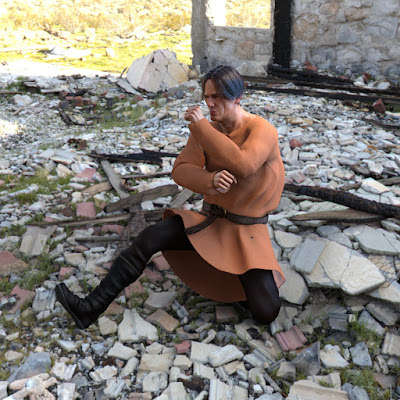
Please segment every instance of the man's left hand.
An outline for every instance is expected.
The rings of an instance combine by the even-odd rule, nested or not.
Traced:
[[[194,106],[188,108],[185,113],[184,118],[186,121],[190,121],[192,123],[198,122],[199,121],[204,118],[204,117],[201,110],[199,106]]]

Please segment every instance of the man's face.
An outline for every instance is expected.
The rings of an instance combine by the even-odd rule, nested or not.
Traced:
[[[229,100],[225,99],[215,86],[212,80],[210,79],[206,81],[204,91],[204,98],[207,105],[209,109],[210,115],[212,121],[221,122],[227,121],[233,119],[234,113],[236,109],[237,105],[235,100]]]

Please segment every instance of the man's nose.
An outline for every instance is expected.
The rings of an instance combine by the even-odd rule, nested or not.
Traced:
[[[213,106],[214,104],[214,103],[211,98],[206,99],[204,100],[206,104],[209,108]]]

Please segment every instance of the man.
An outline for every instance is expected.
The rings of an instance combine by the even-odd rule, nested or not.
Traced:
[[[233,67],[219,66],[206,74],[202,83],[204,99],[210,111],[211,123],[204,118],[198,106],[188,108],[185,114],[191,134],[185,147],[175,161],[172,177],[180,185],[204,195],[203,210],[199,212],[184,210],[165,210],[162,221],[143,230],[128,248],[117,257],[106,276],[94,291],[83,299],[72,294],[63,283],[56,287],[57,298],[81,328],[85,328],[95,321],[121,291],[139,277],[153,254],[161,250],[177,275],[195,291],[214,300],[226,302],[246,300],[254,317],[259,323],[266,324],[272,322],[279,313],[280,303],[278,288],[284,281],[282,272],[274,254],[266,225],[268,214],[278,206],[284,185],[284,168],[281,160],[276,129],[265,120],[244,110],[239,104],[245,91],[243,79]]]

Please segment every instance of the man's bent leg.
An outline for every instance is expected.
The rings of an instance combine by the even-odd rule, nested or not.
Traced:
[[[243,274],[238,276],[246,294],[249,308],[255,320],[261,324],[269,324],[275,320],[279,313],[281,303],[278,290],[271,270],[252,269]]]
[[[107,309],[109,305],[125,287],[137,280],[143,272],[151,256],[157,252],[163,250],[189,250],[193,248],[184,231],[184,226],[181,217],[177,216],[159,222],[144,229],[133,241],[132,245],[127,249],[122,251],[113,262],[107,274],[93,292],[83,299],[71,293],[63,282],[55,287],[57,299],[69,313],[76,323],[81,329],[85,329],[92,323],[97,320],[98,316]]]

